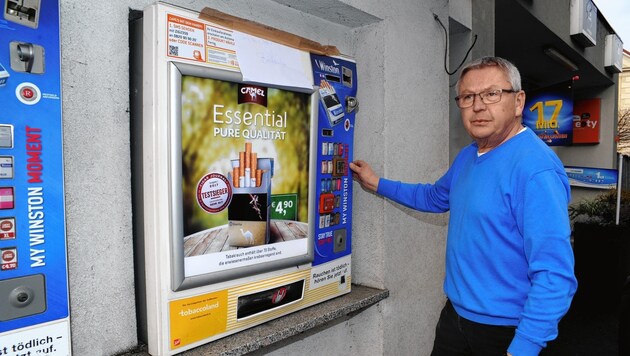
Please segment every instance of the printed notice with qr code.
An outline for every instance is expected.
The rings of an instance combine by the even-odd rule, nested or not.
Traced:
[[[167,14],[167,22],[168,32],[167,37],[168,43],[167,52],[167,56],[180,58],[202,62],[206,62],[205,39],[205,26],[203,23],[171,14]]]

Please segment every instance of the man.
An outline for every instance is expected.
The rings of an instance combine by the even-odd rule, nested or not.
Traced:
[[[365,188],[406,206],[425,212],[450,212],[446,253],[446,271],[444,290],[448,299],[438,322],[432,355],[512,355],[516,356],[537,355],[546,344],[557,336],[557,325],[568,309],[577,285],[573,270],[574,261],[570,241],[570,230],[567,206],[570,199],[570,187],[561,161],[533,132],[522,125],[522,115],[525,99],[518,70],[512,63],[498,57],[485,57],[472,62],[462,69],[457,85],[458,95],[455,99],[461,111],[463,125],[474,141],[460,152],[447,172],[433,184],[410,184],[379,178],[367,163],[359,160],[349,164],[355,179]]]

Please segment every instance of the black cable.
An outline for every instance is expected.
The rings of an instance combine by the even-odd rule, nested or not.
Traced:
[[[441,21],[438,16],[434,13],[433,15],[435,20],[439,23],[444,30],[445,34],[446,45],[444,59],[444,68],[446,72],[448,75],[452,75],[456,73],[462,66],[476,43],[477,39],[477,35],[475,33],[473,41],[462,61],[456,69],[452,72],[449,71],[447,67],[448,50],[449,46],[448,37],[448,32],[446,28]]]

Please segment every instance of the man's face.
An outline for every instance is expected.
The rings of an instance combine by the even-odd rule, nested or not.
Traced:
[[[521,128],[521,116],[524,104],[525,96],[524,91],[516,93],[502,92],[500,102],[485,105],[477,94],[472,106],[460,109],[464,127],[472,138],[479,144],[480,148],[491,149],[499,145],[517,133]],[[505,74],[496,65],[479,69],[474,69],[467,72],[460,80],[459,91],[458,95],[484,92],[495,89],[513,90]]]

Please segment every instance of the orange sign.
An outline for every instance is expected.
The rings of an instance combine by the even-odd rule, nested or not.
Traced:
[[[600,135],[600,118],[601,98],[596,98],[592,99],[575,100],[574,104],[573,129],[573,144],[592,144],[599,143]]]
[[[226,290],[217,292],[173,301],[169,302],[171,328],[170,333],[170,346],[172,350],[207,338],[222,333],[226,331],[227,319],[227,296],[228,292]]]

